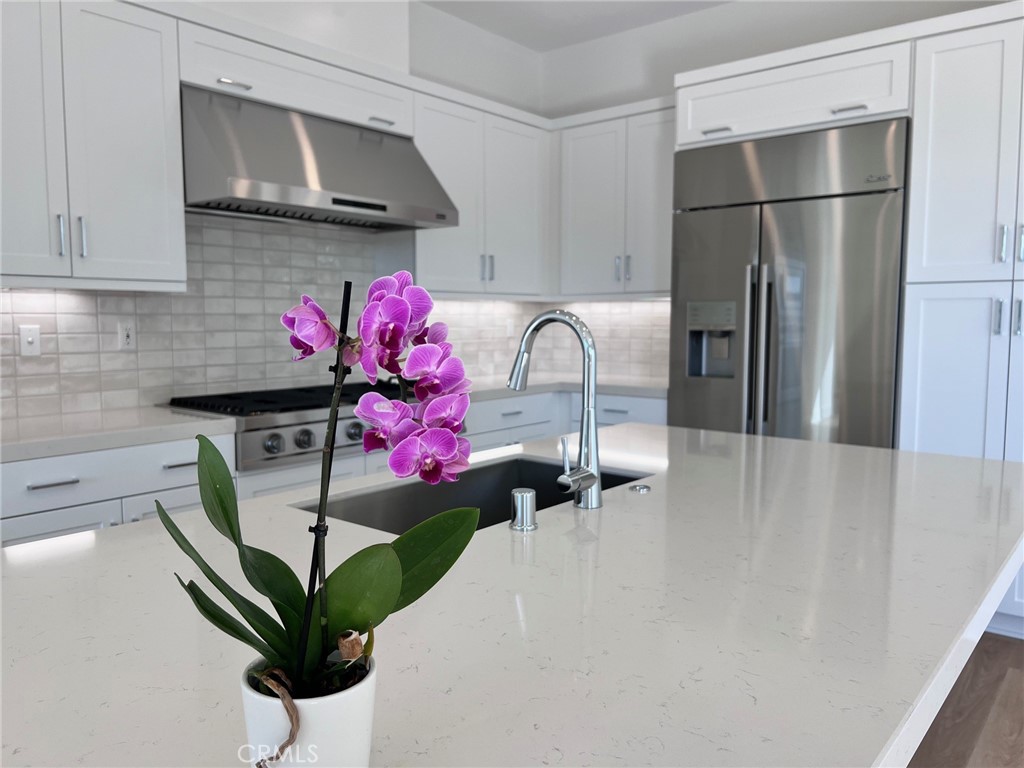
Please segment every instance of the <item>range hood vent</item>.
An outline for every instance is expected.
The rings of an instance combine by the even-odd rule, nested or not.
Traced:
[[[229,215],[325,223],[377,232],[458,225],[458,212],[411,139],[189,86],[182,85],[182,102],[185,190],[186,208]]]

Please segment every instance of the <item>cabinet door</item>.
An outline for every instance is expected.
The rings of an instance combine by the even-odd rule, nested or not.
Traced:
[[[416,261],[417,283],[431,290],[477,292],[484,291],[486,274],[483,221],[483,113],[451,102],[417,94],[415,101],[415,143],[459,211],[459,226],[416,232]]]
[[[297,488],[310,487],[314,493],[310,496],[315,497],[315,490],[320,480],[321,467],[319,461],[286,468],[257,472],[239,473],[237,480],[238,499],[248,499],[270,495]],[[331,480],[341,480],[362,476],[365,472],[365,458],[361,455],[335,459],[332,466]]]
[[[485,195],[485,239],[487,255],[487,292],[533,294],[555,291],[550,287],[542,285],[542,265],[544,253],[544,218],[548,208],[546,174],[548,151],[548,135],[546,131],[488,114],[485,121]]]
[[[907,281],[912,282],[1012,279],[1013,271],[1012,256],[1018,175],[1024,21],[1015,21],[928,38],[917,43],[914,106],[914,123],[908,191]]]
[[[74,276],[118,280],[185,281],[184,219],[176,24],[172,18],[121,3],[61,4],[67,145]]]
[[[4,546],[24,543],[32,541],[118,525],[122,523],[121,500],[112,500],[4,519],[0,523],[0,536]]]
[[[920,284],[906,286],[903,358],[902,362],[899,445],[901,449],[995,459],[1003,458],[1009,351],[1011,283]]]
[[[0,272],[10,275],[67,276],[71,274],[69,253],[66,246],[68,221],[60,37],[60,7],[54,2],[5,2],[0,5],[0,67],[3,128],[0,132],[0,165],[3,169],[0,197],[0,216],[4,225],[0,229]]]
[[[1004,459],[1011,461],[1024,462],[1024,281],[1015,281],[1013,289],[1013,298],[1011,316],[1009,369],[1006,414],[1006,431]]]
[[[564,295],[614,293],[623,291],[624,278],[626,182],[626,119],[619,119],[562,131],[562,255],[561,288]]]
[[[129,497],[122,498],[122,512],[124,523],[131,523],[157,517],[155,501],[159,501],[169,515],[203,506],[198,484],[179,488],[167,489]]]
[[[626,292],[668,292],[670,288],[674,138],[675,114],[672,109],[627,118],[626,258],[623,273]]]

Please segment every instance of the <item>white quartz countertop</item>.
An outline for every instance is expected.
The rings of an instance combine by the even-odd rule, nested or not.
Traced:
[[[372,762],[377,765],[539,765],[861,766],[906,764],[959,673],[1022,559],[1024,465],[663,427],[627,424],[600,430],[604,466],[654,469],[646,496],[619,487],[604,492],[604,509],[584,512],[566,504],[538,512],[539,530],[524,536],[499,525],[479,531],[459,562],[431,593],[378,628],[375,654],[379,665]],[[3,549],[3,765],[234,766],[244,734],[238,687],[241,668],[255,654],[202,621],[171,574],[202,579],[156,520]],[[288,505],[314,496],[313,488],[240,504],[246,542],[278,552],[301,574],[307,567],[311,515]],[[198,511],[180,514],[179,525],[213,565],[237,585],[242,582],[231,546]],[[334,520],[328,538],[328,564],[389,534]],[[555,458],[557,440],[508,449]],[[336,484],[336,493],[383,480],[378,476]]]
[[[175,411],[163,406],[150,406],[119,409],[109,409],[87,413],[0,420],[0,461],[11,462],[106,449],[193,438],[199,431],[208,436],[235,433],[236,419],[217,415],[205,415]]]

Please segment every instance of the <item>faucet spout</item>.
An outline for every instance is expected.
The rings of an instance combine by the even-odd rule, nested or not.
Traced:
[[[587,325],[575,314],[559,309],[544,311],[534,317],[524,331],[517,354],[507,384],[510,389],[521,391],[526,389],[533,343],[540,330],[551,323],[560,323],[566,325],[573,331],[581,345],[583,356],[582,408],[577,468],[562,475],[570,482],[563,482],[575,496],[575,506],[586,509],[594,509],[602,506],[596,415],[596,385],[597,363],[596,345]]]

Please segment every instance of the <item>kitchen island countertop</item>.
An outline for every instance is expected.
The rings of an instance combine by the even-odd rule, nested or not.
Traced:
[[[905,765],[959,673],[1022,560],[1024,465],[626,423],[600,431],[603,465],[651,472],[649,494],[637,495],[624,486],[604,491],[604,509],[583,512],[567,504],[538,512],[539,530],[524,536],[499,525],[478,532],[461,560],[428,596],[385,622],[377,632],[378,685],[372,762],[391,765]],[[236,766],[244,735],[238,687],[240,671],[254,653],[202,621],[170,572],[197,578],[197,571],[155,520],[3,549],[3,765]],[[300,573],[306,570],[312,515],[289,506],[316,495],[312,488],[240,503],[245,541],[280,553]],[[198,510],[177,516],[180,526],[216,569],[240,584],[234,551]],[[332,520],[327,542],[329,563],[390,535]],[[557,440],[502,450],[556,458]],[[377,476],[335,484],[336,494],[383,481]]]

